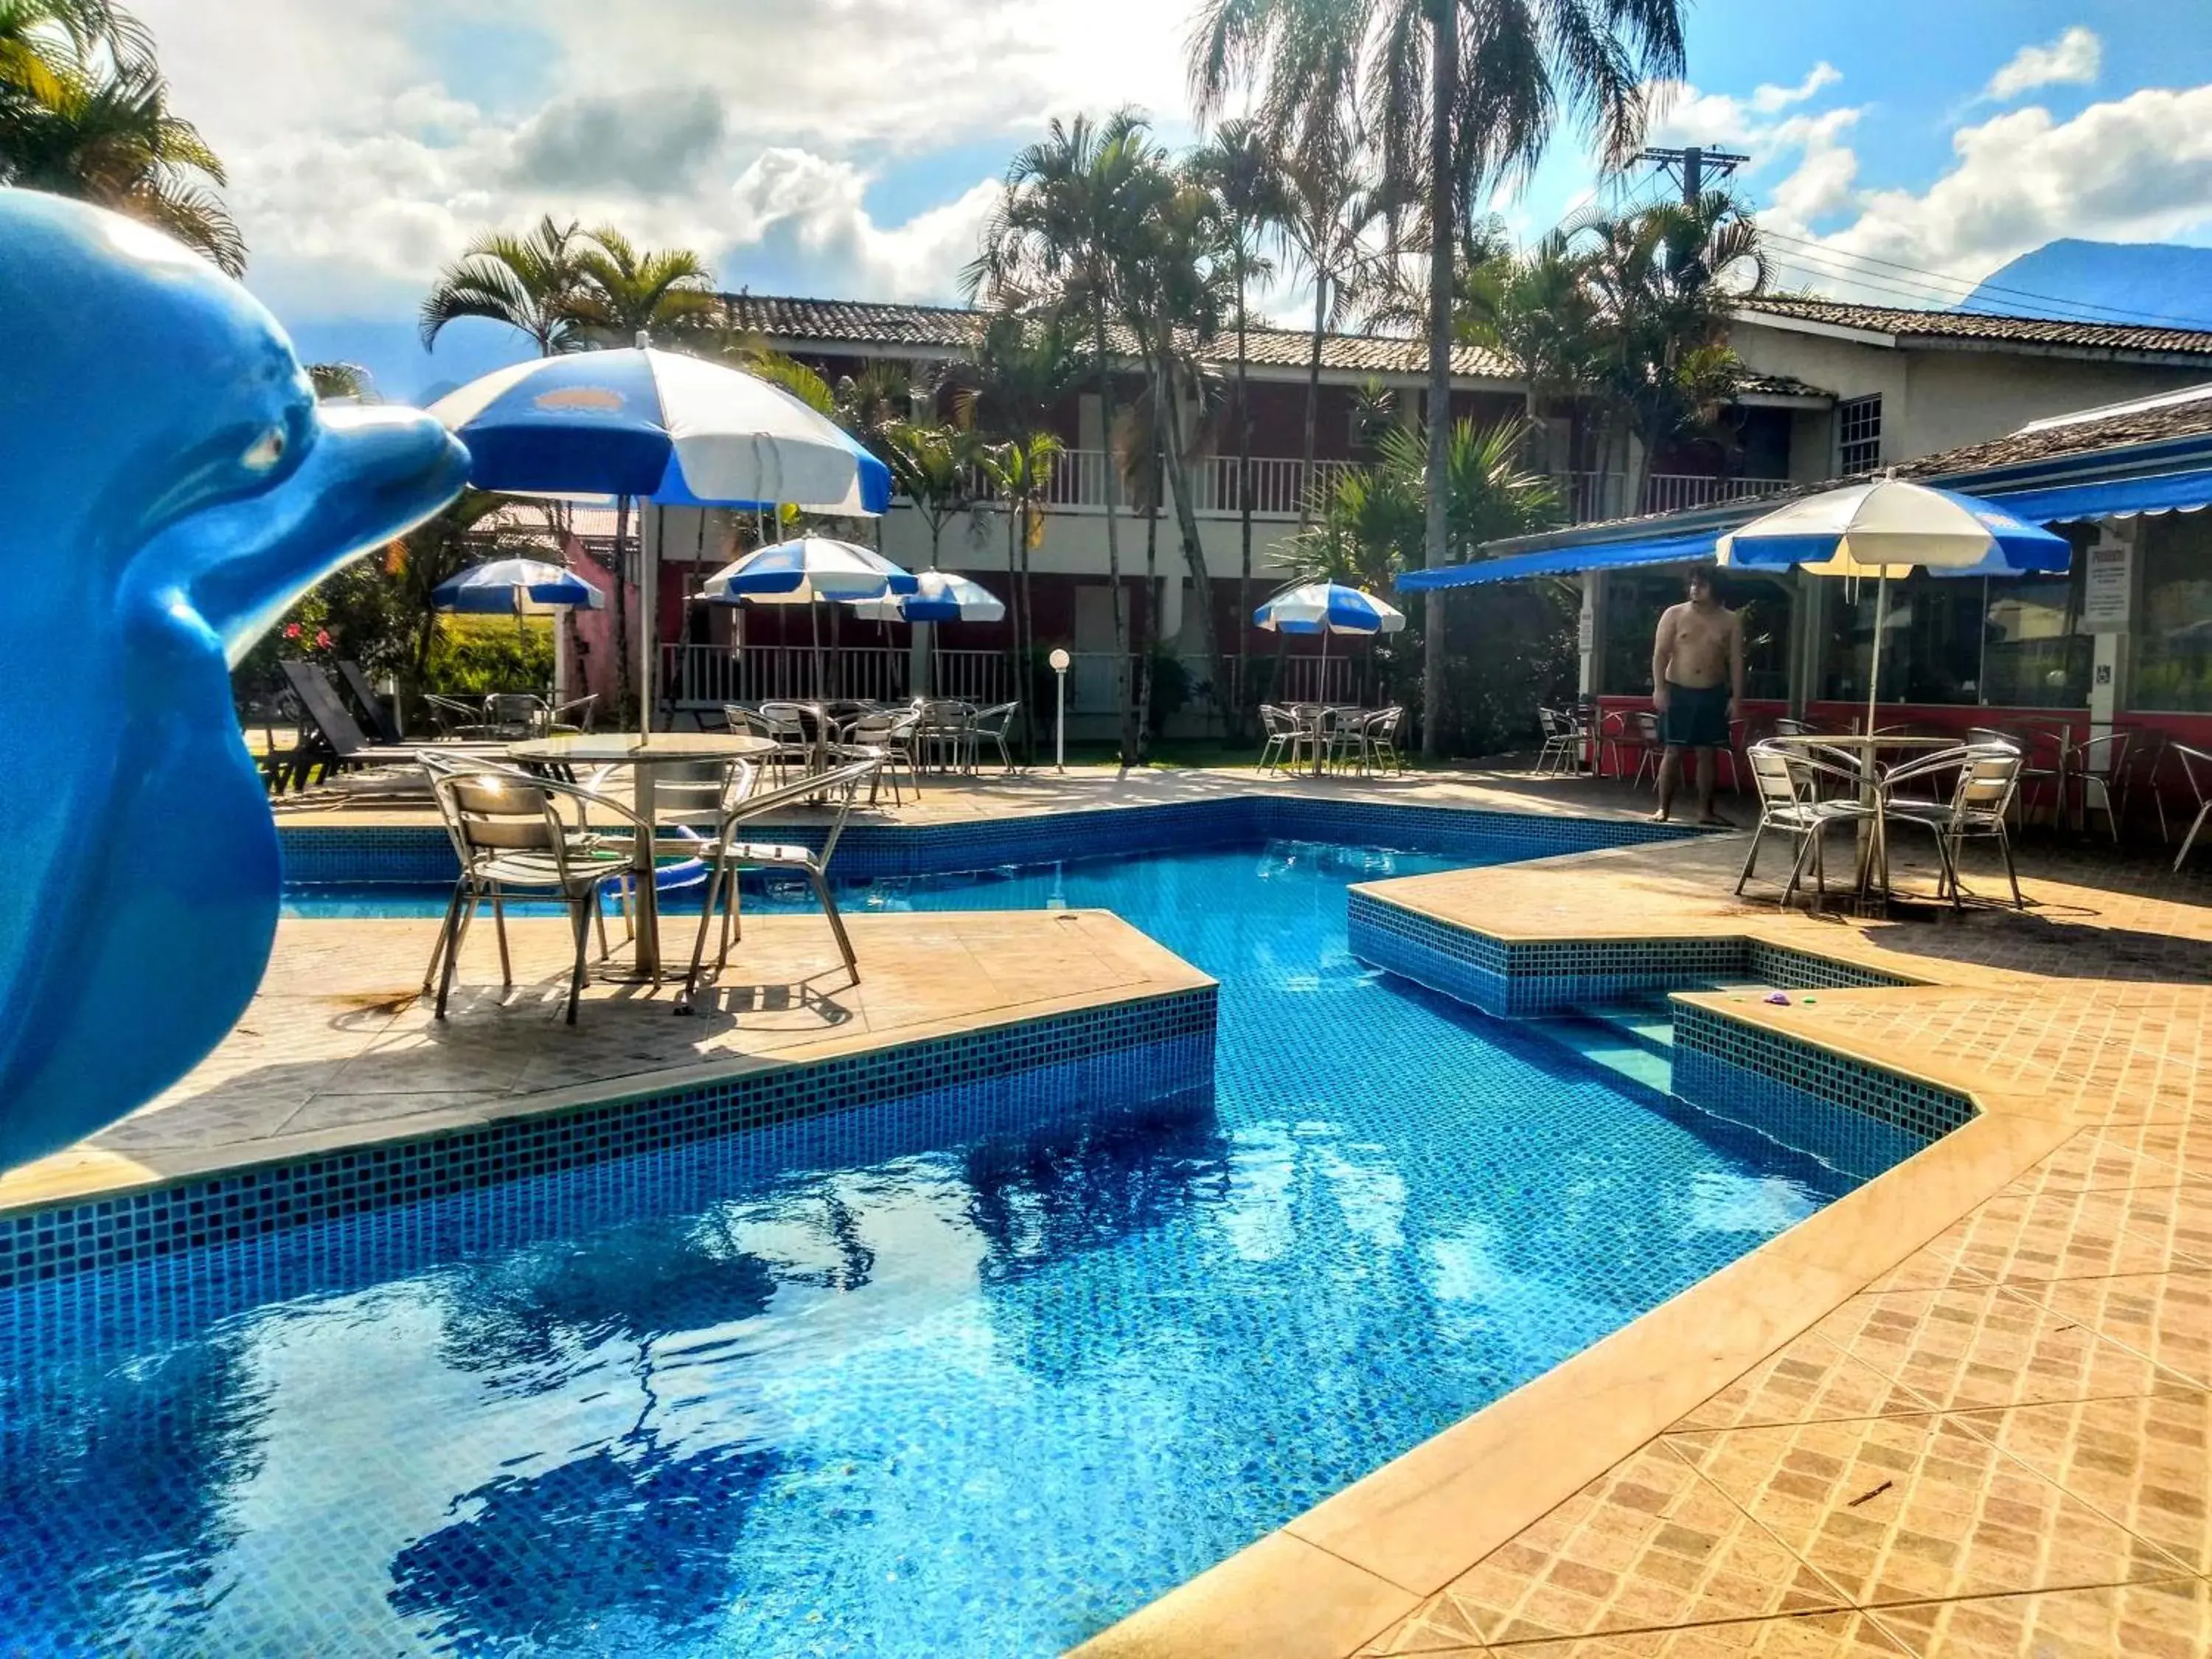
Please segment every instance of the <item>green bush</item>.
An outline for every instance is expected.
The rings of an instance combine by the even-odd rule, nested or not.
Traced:
[[[550,623],[538,619],[477,618],[448,617],[440,622],[428,665],[424,690],[440,695],[465,696],[509,691],[544,691],[553,678],[553,639]]]

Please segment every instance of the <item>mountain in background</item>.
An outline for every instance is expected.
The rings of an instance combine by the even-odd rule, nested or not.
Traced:
[[[2139,323],[2212,330],[2212,248],[2171,244],[2126,244],[2065,239],[2050,242],[2008,263],[1989,276],[1961,304],[1966,311],[2113,323]]]

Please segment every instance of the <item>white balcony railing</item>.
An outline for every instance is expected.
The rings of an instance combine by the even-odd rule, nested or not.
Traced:
[[[1765,477],[1716,477],[1703,476],[1654,473],[1647,477],[1642,511],[1648,513],[1668,512],[1764,495],[1789,487],[1789,479]]]

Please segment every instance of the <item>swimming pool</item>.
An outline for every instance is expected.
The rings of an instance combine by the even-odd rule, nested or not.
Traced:
[[[1362,968],[1345,949],[1345,889],[1351,882],[1473,861],[1282,841],[1188,854],[866,884],[847,896],[860,908],[1111,908],[1222,981],[1216,1088],[1203,1099],[1072,1103],[1064,1116],[946,1145],[897,1109],[853,1113],[0,1296],[0,1632],[33,1655],[137,1644],[143,1652],[1043,1655],[1079,1639],[1780,1231],[1853,1184],[1827,1166],[1583,1064],[1547,1042]],[[566,1181],[607,1198],[593,1224],[538,1235],[496,1224]],[[441,896],[339,901],[417,907]]]

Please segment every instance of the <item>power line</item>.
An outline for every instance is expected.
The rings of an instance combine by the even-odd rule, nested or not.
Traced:
[[[1857,253],[1773,231],[1762,230],[1763,238],[1853,264],[1879,266],[1973,291],[2007,295],[2079,311],[2105,313],[2123,319],[2147,319],[2150,324],[2166,323],[2198,329],[2212,329],[2212,318],[2157,313],[2054,295],[2002,284],[1974,282],[1901,262]]]
[[[1836,263],[1817,252],[1785,250],[1777,256],[1777,264],[1795,266],[1818,278],[1832,281],[1841,279],[1896,297],[1905,297],[1923,306],[1932,303],[1939,308],[1955,310],[1963,297],[1885,272]],[[2115,318],[2087,314],[2077,303],[2048,296],[2042,297],[2057,314],[2052,319],[2101,326],[2117,326]],[[2154,325],[2137,323],[2138,327]]]

